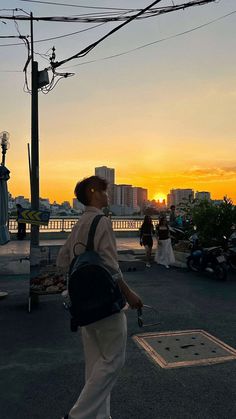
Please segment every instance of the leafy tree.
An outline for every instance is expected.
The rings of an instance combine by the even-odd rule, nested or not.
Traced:
[[[232,225],[236,222],[236,210],[233,204],[231,199],[224,197],[223,202],[218,206],[214,205],[212,202],[205,200],[199,202],[194,205],[192,209],[192,216],[193,224],[196,225],[197,231],[199,235],[200,240],[202,241],[203,245],[208,246],[221,243],[224,236],[229,237],[231,233],[231,229]]]

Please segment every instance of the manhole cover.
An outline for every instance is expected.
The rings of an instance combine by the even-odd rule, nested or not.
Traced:
[[[156,362],[163,368],[171,368],[201,365],[206,365],[228,361],[236,359],[236,350],[203,330],[189,330],[185,331],[164,332],[156,333],[148,333],[136,335],[133,338],[146,352]]]

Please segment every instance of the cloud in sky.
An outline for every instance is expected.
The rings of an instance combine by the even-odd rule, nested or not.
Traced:
[[[193,179],[201,179],[203,178],[208,180],[217,180],[221,181],[225,179],[229,180],[233,180],[236,179],[236,166],[232,166],[234,167],[216,167],[210,168],[194,167],[187,170],[182,173],[182,177],[187,177]]]

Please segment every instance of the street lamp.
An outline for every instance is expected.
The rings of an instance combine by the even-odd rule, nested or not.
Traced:
[[[2,160],[1,165],[4,166],[5,166],[5,158],[7,149],[9,149],[10,145],[9,139],[10,135],[7,131],[2,131],[0,134],[0,142],[2,150]]]

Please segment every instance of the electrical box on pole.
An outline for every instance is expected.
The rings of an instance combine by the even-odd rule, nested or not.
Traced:
[[[45,69],[46,70],[38,71],[38,88],[41,88],[49,84],[49,80],[48,71]]]

